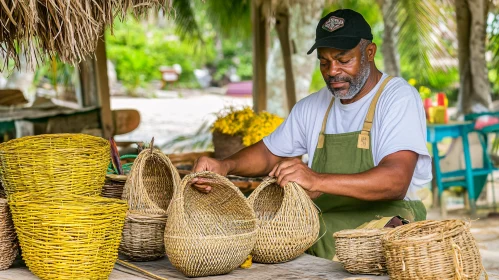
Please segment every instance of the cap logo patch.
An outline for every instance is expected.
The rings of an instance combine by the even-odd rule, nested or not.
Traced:
[[[332,32],[344,26],[344,20],[345,19],[333,16],[332,16],[323,24],[322,28],[327,31]]]

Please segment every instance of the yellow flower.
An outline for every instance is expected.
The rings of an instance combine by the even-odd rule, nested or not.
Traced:
[[[411,86],[415,86],[417,83],[417,81],[413,78],[412,78],[408,80],[408,82]]]

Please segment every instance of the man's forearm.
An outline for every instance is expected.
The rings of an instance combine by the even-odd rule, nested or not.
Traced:
[[[261,141],[251,146],[244,149],[224,160],[223,163],[227,165],[229,175],[235,175],[251,177],[262,176],[267,176],[272,169],[282,158],[274,155],[270,152],[264,143]]]

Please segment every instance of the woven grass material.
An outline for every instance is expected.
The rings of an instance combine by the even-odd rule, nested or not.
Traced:
[[[16,235],[7,203],[7,200],[3,198],[0,198],[0,270],[4,270],[10,267],[14,261],[17,255],[17,248]]]
[[[167,217],[163,215],[140,214],[129,212],[126,218],[124,227],[122,240],[120,245],[119,252],[124,255],[129,259],[135,261],[149,261],[159,259],[165,256],[164,233]]]
[[[149,148],[141,152],[135,160],[124,189],[122,198],[128,202],[129,209],[137,213],[160,215],[165,215],[173,195],[174,190],[180,181],[180,175],[167,156],[155,148],[152,152]]]
[[[347,271],[353,274],[362,274],[383,275],[387,273],[386,264],[382,242],[382,237],[392,229],[353,229],[351,230],[344,230],[334,233],[336,250],[336,254],[339,260]]]
[[[245,261],[255,244],[257,231],[257,221],[254,213],[241,191],[226,178],[210,172],[200,172],[186,175],[175,192],[175,196],[168,210],[168,222],[165,229],[165,246],[167,255],[172,264],[181,272],[187,276],[192,277],[225,274],[235,269]],[[204,194],[191,187],[190,180],[197,177],[209,179],[212,189],[209,194]]]
[[[30,270],[37,276],[42,279],[108,279],[118,255],[118,250],[127,208],[126,203],[120,200],[97,197],[92,197],[73,195],[55,198],[37,193],[17,193],[9,196],[9,202],[15,227],[21,246],[23,259]]]
[[[102,189],[101,197],[102,196],[103,197],[121,199],[126,181],[128,177],[127,175],[106,174],[106,177],[104,185]]]
[[[5,190],[2,184],[2,183],[0,179],[0,198],[6,198],[6,195]]]
[[[482,272],[484,272],[479,251],[475,241],[469,229],[469,225],[459,220],[433,221],[429,220],[409,224],[396,228],[383,236],[383,241],[388,271],[391,279],[399,280],[412,279],[453,279],[479,279]]]
[[[283,188],[276,184],[276,178],[266,178],[253,192],[248,199],[249,203],[253,208],[260,223],[260,228],[257,241],[252,253],[254,262],[267,263],[277,263],[289,261],[297,257],[302,254],[317,240],[320,226],[319,222],[318,211],[312,201],[301,186],[293,182],[289,183]]]
[[[105,178],[107,165],[110,157],[109,142],[102,138],[81,134],[49,134],[45,135],[32,136],[16,139],[0,144],[0,175],[8,197],[17,192],[29,191],[34,192],[45,192],[59,196],[63,194],[92,195],[100,195]]]

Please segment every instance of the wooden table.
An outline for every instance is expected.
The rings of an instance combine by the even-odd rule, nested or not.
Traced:
[[[198,278],[194,279],[240,280],[247,279],[268,280],[289,279],[287,280],[310,279],[318,280],[325,279],[348,279],[352,280],[375,279],[383,280],[390,279],[386,276],[352,275],[345,271],[339,263],[304,254],[295,260],[286,263],[269,265],[270,264],[258,264],[254,263],[250,269],[238,269],[226,275]],[[166,258],[156,261],[140,263],[136,262],[133,264],[157,275],[169,279],[192,279],[184,276],[174,268]],[[38,279],[23,265],[22,261],[18,261],[14,266],[9,269],[4,271],[0,271],[0,280],[16,280],[20,279],[27,280],[33,280]],[[122,266],[116,265],[109,279],[112,280],[128,280],[151,279]]]

